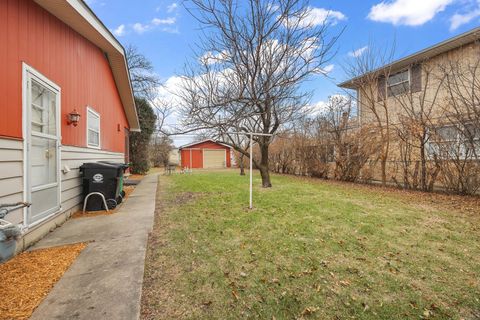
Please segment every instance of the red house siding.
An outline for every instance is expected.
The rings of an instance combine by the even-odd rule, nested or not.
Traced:
[[[2,113],[0,117],[0,136],[15,138],[22,138],[22,61],[34,68],[61,87],[61,126],[62,144],[86,147],[86,107],[90,106],[101,115],[101,149],[117,152],[125,152],[124,135],[128,124],[110,67],[108,60],[100,49],[31,0],[1,0],[0,5],[0,109]],[[74,108],[82,115],[77,127],[67,125],[67,116]]]
[[[231,167],[231,148],[227,147],[220,144],[208,141],[197,144],[181,149],[181,163],[182,167],[195,168],[203,168],[203,149],[226,149],[226,167],[229,168]],[[191,159],[192,165],[190,165],[190,150],[191,152]]]

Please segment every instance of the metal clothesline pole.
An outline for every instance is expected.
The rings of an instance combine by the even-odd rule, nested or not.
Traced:
[[[249,135],[250,139],[250,165],[249,172],[250,176],[249,197],[249,208],[253,210],[253,159],[253,136],[266,136],[270,137],[274,135],[272,134],[261,133],[247,132],[228,132],[228,134],[238,134]]]
[[[253,209],[253,169],[252,171],[253,165],[253,135],[254,134],[250,133],[250,155],[249,159],[250,165],[249,171],[250,177],[249,204],[249,208],[252,209]]]

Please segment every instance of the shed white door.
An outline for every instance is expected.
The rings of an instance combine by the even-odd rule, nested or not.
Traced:
[[[27,224],[31,225],[59,211],[60,207],[60,177],[59,173],[60,145],[59,109],[60,99],[60,89],[46,79],[32,70],[26,69],[26,102],[25,106],[26,122],[26,164],[26,201],[33,203],[27,212]]]
[[[206,168],[222,168],[226,167],[226,151],[223,149],[219,150],[211,149],[204,149],[203,152],[203,167]]]

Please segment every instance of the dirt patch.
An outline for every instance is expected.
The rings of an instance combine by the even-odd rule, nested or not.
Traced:
[[[171,318],[179,318],[181,314],[176,308],[176,297],[171,294],[173,287],[181,273],[180,269],[176,266],[175,262],[162,252],[162,249],[171,245],[167,240],[167,235],[171,227],[163,214],[168,211],[170,207],[177,205],[174,200],[171,201],[167,200],[166,185],[168,182],[164,179],[159,179],[156,198],[155,221],[153,229],[149,236],[147,247],[141,304],[141,319],[146,319]],[[185,196],[182,201],[188,201],[188,199],[193,199],[193,193],[190,195]],[[161,304],[161,309],[157,306]]]
[[[81,252],[87,245],[86,242],[77,244],[37,250],[29,252],[22,253],[0,266],[0,290],[1,294],[0,313],[0,319],[5,320],[28,319],[36,308],[47,295],[56,283],[62,276]]]
[[[200,195],[199,193],[189,192],[184,192],[177,195],[174,200],[174,204],[177,205],[183,205],[188,203],[199,197]]]
[[[71,217],[73,218],[77,218],[92,217],[102,215],[109,215],[114,213],[117,212],[129,197],[132,192],[134,191],[135,187],[133,186],[124,186],[123,191],[124,189],[125,195],[125,196],[121,204],[116,207],[115,209],[107,211],[106,210],[94,211],[86,211],[84,214],[82,210],[79,210],[73,213]]]

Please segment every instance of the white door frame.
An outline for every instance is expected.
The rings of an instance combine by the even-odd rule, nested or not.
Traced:
[[[23,230],[27,230],[29,228],[39,224],[61,211],[61,178],[60,174],[61,156],[61,127],[60,123],[61,113],[61,88],[57,84],[50,80],[35,69],[24,62],[22,62],[22,124],[23,146],[23,199],[25,202],[29,202],[32,192],[30,182],[30,168],[29,168],[31,160],[29,158],[30,152],[28,143],[31,138],[30,117],[30,107],[28,103],[29,88],[28,85],[30,77],[34,78],[43,85],[44,85],[56,93],[56,127],[57,145],[56,150],[57,188],[58,210],[57,210],[38,220],[32,223],[29,223],[30,217],[30,208],[24,208],[23,217]]]

